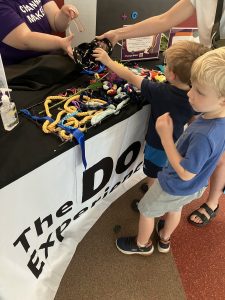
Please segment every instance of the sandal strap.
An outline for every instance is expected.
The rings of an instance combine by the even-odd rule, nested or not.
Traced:
[[[210,208],[206,203],[202,204],[200,207],[205,209],[205,210],[208,214],[210,218],[215,216],[216,215],[216,211],[218,208],[218,206],[215,210],[215,211]]]
[[[166,240],[164,239],[159,235],[160,242],[161,242],[165,244],[169,244],[170,242],[170,238]]]
[[[191,216],[195,215],[199,217],[203,223],[208,223],[210,218],[207,218],[205,214],[201,213],[197,210],[196,210],[192,212],[191,215]]]

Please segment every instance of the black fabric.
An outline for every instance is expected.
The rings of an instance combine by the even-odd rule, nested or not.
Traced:
[[[220,22],[222,15],[223,10],[224,0],[218,0],[217,5],[216,13],[215,15],[214,24],[212,28],[211,34],[212,44],[212,48],[214,49],[225,46],[225,39],[220,39]]]
[[[71,142],[62,143],[58,137],[52,134],[47,134],[43,133],[41,128],[36,124],[24,117],[19,112],[19,125],[15,127],[12,131],[8,132],[4,130],[0,119],[0,156],[1,160],[0,167],[0,189],[50,160],[73,147],[76,143],[75,141]],[[32,66],[27,65],[27,71],[23,70],[20,65],[10,66],[7,69],[7,78],[10,86],[13,90],[11,97],[15,103],[18,111],[23,108],[29,108],[43,101],[48,95],[56,95],[64,91],[68,88],[87,86],[93,77],[85,76],[70,70],[65,78],[63,77],[59,68],[62,64],[62,60],[55,60],[55,67],[53,66],[54,58],[47,73],[45,73],[46,68],[42,64],[39,69],[36,64],[35,75],[32,70]],[[138,111],[142,106],[142,104],[136,104],[132,103],[125,108],[127,109],[122,109],[120,113],[104,120],[98,125],[89,129],[85,136],[86,140],[116,124],[122,121]],[[45,64],[49,64],[48,58]]]
[[[109,56],[111,56],[112,50],[113,48],[111,43],[107,38],[100,40],[95,39],[93,40],[89,43],[83,43],[74,48],[73,54],[75,62],[83,69],[91,70],[95,72],[102,66],[101,62],[95,60],[94,56],[93,58],[93,53],[94,49],[101,47],[102,48],[107,52]]]
[[[72,72],[75,74],[78,70],[78,66],[74,62],[68,55],[53,54],[49,54],[33,58],[28,59],[18,64],[10,65],[5,67],[6,76],[8,81],[9,86],[14,90],[40,90],[44,88],[49,87],[61,81],[65,81],[69,75],[70,77]]]
[[[217,6],[215,18],[214,23],[216,23],[220,22],[222,16],[222,12],[224,0],[218,0],[217,2]]]

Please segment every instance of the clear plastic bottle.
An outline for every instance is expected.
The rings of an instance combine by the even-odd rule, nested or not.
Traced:
[[[8,131],[12,130],[19,122],[18,116],[16,108],[15,103],[10,101],[10,100],[8,96],[9,95],[3,94],[1,98],[2,103],[0,108],[0,112],[4,128]]]

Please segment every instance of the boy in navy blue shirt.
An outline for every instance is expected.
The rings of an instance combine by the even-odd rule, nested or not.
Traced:
[[[180,220],[182,207],[186,204],[199,197],[202,193],[221,156],[225,150],[225,47],[207,52],[196,60],[193,64],[191,72],[191,89],[188,93],[189,101],[195,111],[202,113],[184,132],[179,139],[176,147],[173,138],[173,122],[169,113],[165,113],[156,120],[156,128],[168,158],[169,164],[158,174],[158,178],[150,188],[138,205],[140,213],[139,228],[137,237],[123,237],[118,239],[116,243],[118,250],[125,254],[132,254],[149,255],[153,252],[154,248],[150,239],[154,226],[154,218],[165,214],[165,218],[159,220],[156,225],[156,229],[158,236],[158,250],[163,253],[169,252],[170,248],[170,236],[178,225]]]
[[[190,73],[192,64],[194,60],[210,49],[202,45],[201,44],[189,41],[182,41],[173,45],[164,52],[166,62],[165,75],[169,83],[156,83],[142,77],[134,74],[127,68],[111,60],[104,50],[99,48],[94,51],[94,56],[120,77],[131,83],[139,89],[140,89],[142,94],[151,105],[151,111],[146,139],[146,143],[144,153],[144,165],[143,169],[144,173],[147,177],[147,187],[145,183],[142,187],[146,192],[149,186],[151,186],[157,177],[157,173],[166,165],[167,157],[162,145],[160,138],[155,128],[155,123],[158,117],[166,112],[169,112],[174,124],[173,137],[175,143],[179,137],[183,132],[185,123],[188,123],[193,116],[194,112],[188,100],[187,93],[190,89]],[[138,211],[137,206],[139,201],[135,199],[132,204],[133,209]]]

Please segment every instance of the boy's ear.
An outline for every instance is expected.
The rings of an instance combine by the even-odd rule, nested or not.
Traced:
[[[168,68],[170,80],[175,80],[176,78],[176,74],[169,68]]]
[[[170,71],[170,75],[172,80],[175,80],[176,79],[176,75],[171,69]]]

